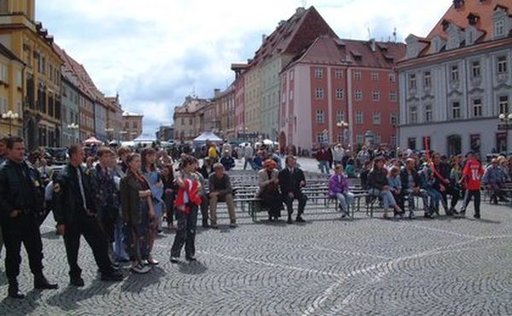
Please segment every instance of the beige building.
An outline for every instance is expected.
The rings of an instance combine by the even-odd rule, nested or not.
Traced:
[[[236,138],[235,125],[235,87],[232,83],[226,90],[221,92],[219,89],[215,89],[215,94],[213,100],[212,100],[215,105],[217,116],[218,125],[212,131],[220,137],[224,139],[232,139]]]
[[[212,102],[210,100],[202,99],[195,97],[187,96],[185,101],[182,106],[175,107],[173,118],[174,122],[174,140],[183,142],[190,141],[205,131],[205,109],[210,106]],[[211,123],[207,123],[211,126]]]
[[[142,134],[143,130],[143,116],[144,115],[125,111],[122,115],[123,121],[122,126],[124,127],[122,131],[119,132],[122,141],[129,141],[134,139],[138,137]]]
[[[124,126],[123,125],[124,122],[123,117],[123,112],[122,107],[119,100],[119,96],[118,94],[114,97],[107,97],[105,98],[107,106],[107,120],[106,125],[107,139],[112,140],[120,140]]]

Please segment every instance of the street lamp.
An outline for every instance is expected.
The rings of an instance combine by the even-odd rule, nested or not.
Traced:
[[[508,132],[510,128],[511,130],[512,124],[512,113],[501,113],[498,117],[500,121],[504,123],[505,135],[506,135],[505,139],[506,145],[505,151],[509,151],[508,146]]]
[[[73,139],[73,144],[77,139],[78,138],[78,142],[79,142],[79,138],[78,136],[77,138],[77,132],[79,128],[79,125],[73,122],[73,123],[67,125],[67,128],[71,130],[72,130],[74,141]]]
[[[2,113],[2,119],[6,119],[9,120],[9,136],[11,136],[12,128],[12,122],[13,120],[17,120],[19,118],[19,114],[10,110],[6,113]]]

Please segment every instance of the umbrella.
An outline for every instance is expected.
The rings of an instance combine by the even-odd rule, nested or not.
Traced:
[[[94,145],[92,144],[100,145],[104,143],[102,142],[93,136],[89,138],[84,141],[84,144],[87,145]]]

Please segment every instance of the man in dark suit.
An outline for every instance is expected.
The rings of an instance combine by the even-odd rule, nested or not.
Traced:
[[[301,188],[306,185],[305,178],[303,171],[296,166],[296,158],[290,155],[286,157],[286,167],[280,171],[278,179],[283,200],[287,206],[288,216],[288,223],[292,223],[293,204],[293,200],[297,199],[299,203],[298,208],[298,213],[296,219],[297,222],[306,222],[302,217],[306,203],[307,197],[301,192]]]
[[[31,271],[34,275],[34,288],[39,289],[58,289],[57,284],[50,284],[43,275],[42,254],[42,243],[37,216],[44,210],[44,199],[43,186],[38,171],[27,164],[24,160],[25,147],[22,139],[18,137],[11,137],[6,140],[7,154],[7,159],[0,167],[0,208],[1,222],[6,250],[5,268],[9,285],[8,296],[14,298],[21,299],[25,297],[19,290],[17,279],[20,271],[21,258],[20,253],[22,242],[27,252]]]
[[[120,281],[123,277],[121,273],[113,269],[112,264],[108,255],[108,242],[104,233],[100,227],[96,218],[97,212],[90,176],[84,173],[81,166],[84,158],[84,151],[81,145],[75,144],[70,147],[68,153],[69,153],[70,161],[58,176],[54,189],[54,216],[57,223],[57,232],[64,237],[67,258],[70,269],[70,284],[77,286],[83,286],[84,282],[81,276],[81,270],[77,262],[80,238],[83,235],[89,245],[92,249],[95,260],[101,273],[101,279],[105,281]]]

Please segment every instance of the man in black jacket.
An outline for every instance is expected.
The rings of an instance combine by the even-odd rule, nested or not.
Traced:
[[[42,244],[37,217],[44,209],[44,189],[38,171],[28,166],[24,159],[25,147],[22,139],[18,137],[11,137],[6,140],[7,154],[7,159],[0,167],[0,206],[2,230],[6,249],[5,267],[9,284],[8,293],[9,297],[21,299],[25,297],[19,290],[17,278],[21,261],[20,251],[22,242],[27,252],[31,271],[34,275],[34,288],[39,289],[58,289],[57,284],[50,284],[43,274],[42,255]]]
[[[70,147],[68,153],[69,153],[70,161],[58,176],[54,189],[54,216],[57,223],[57,232],[64,237],[67,257],[70,268],[70,284],[77,286],[84,286],[84,281],[81,277],[81,270],[77,262],[80,238],[83,235],[89,245],[92,249],[95,260],[101,273],[101,279],[105,281],[120,281],[123,277],[121,273],[113,269],[112,264],[108,256],[108,249],[107,238],[100,227],[96,218],[97,214],[97,210],[92,186],[90,176],[84,173],[81,166],[84,158],[84,149],[79,145],[75,144]]]
[[[451,181],[450,176],[451,168],[448,162],[442,160],[440,153],[435,153],[433,156],[433,161],[435,170],[434,175],[436,180],[435,185],[436,190],[440,191],[444,203],[442,203],[445,208],[445,213],[449,216],[457,215],[458,213],[455,208],[457,203],[460,198],[460,193],[454,181]],[[451,195],[452,199],[451,200],[450,209],[447,208],[447,195]]]
[[[402,188],[409,205],[409,218],[413,219],[415,216],[414,212],[416,209],[414,198],[417,196],[422,198],[424,209],[428,204],[428,196],[425,190],[421,189],[420,186],[421,182],[420,177],[416,168],[416,161],[412,158],[408,158],[406,161],[405,167],[403,167],[400,173]],[[404,209],[403,205],[399,206]]]
[[[280,171],[278,176],[281,193],[284,201],[287,207],[288,215],[288,224],[292,223],[293,204],[293,200],[297,199],[299,203],[298,208],[298,213],[296,219],[297,222],[306,222],[302,217],[306,204],[307,198],[302,192],[301,189],[306,185],[305,178],[303,171],[296,167],[296,158],[293,156],[286,156],[286,167]]]

